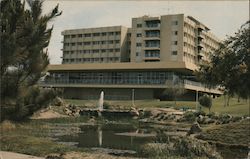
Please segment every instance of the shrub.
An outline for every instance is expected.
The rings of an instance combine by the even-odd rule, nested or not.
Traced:
[[[205,116],[207,114],[203,111],[198,111],[193,113],[196,115],[197,118],[199,115]]]
[[[197,116],[196,115],[194,112],[188,111],[189,112],[185,112],[183,117],[186,121],[193,122],[195,121]]]
[[[103,103],[103,108],[106,109],[110,109],[111,107],[110,103],[106,102]]]
[[[199,102],[201,106],[206,107],[209,109],[209,113],[212,106],[212,101],[211,97],[210,97],[207,95],[203,95],[203,96],[199,98]]]
[[[173,144],[175,154],[178,154],[183,157],[188,157],[192,158],[199,157],[206,157],[210,159],[218,159],[222,158],[219,154],[214,147],[210,146],[208,142],[202,141],[194,138],[184,137],[180,137],[175,141],[174,146]]]

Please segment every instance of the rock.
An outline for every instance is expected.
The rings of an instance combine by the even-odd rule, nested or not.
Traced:
[[[53,102],[54,105],[57,106],[63,106],[64,105],[64,101],[59,97],[56,97]]]
[[[131,108],[130,112],[131,114],[131,115],[135,116],[139,116],[139,112],[136,108],[132,107]]]
[[[87,121],[90,123],[95,123],[96,122],[95,118],[91,118]]]
[[[191,127],[189,131],[188,130],[187,135],[198,133],[202,132],[202,130],[199,124],[200,123],[195,122]]]
[[[63,154],[53,154],[46,156],[46,158],[44,159],[65,159],[63,156]]]
[[[204,116],[203,115],[199,115],[197,118],[197,122],[200,124],[203,124],[205,119],[204,120]]]
[[[215,120],[210,118],[208,118],[202,123],[207,124],[215,123]]]

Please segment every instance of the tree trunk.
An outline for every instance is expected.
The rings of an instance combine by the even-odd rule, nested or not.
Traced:
[[[228,95],[227,102],[227,106],[229,106],[230,96],[231,95]]]
[[[174,97],[175,105],[176,106],[177,105],[176,98],[177,97]]]
[[[223,97],[224,95],[224,107],[226,107],[226,95],[224,93]]]

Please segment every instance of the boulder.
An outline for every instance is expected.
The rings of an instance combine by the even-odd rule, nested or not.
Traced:
[[[202,132],[202,130],[199,124],[200,123],[195,122],[191,127],[189,131],[188,130],[187,135],[194,134]]]
[[[54,105],[57,106],[63,106],[64,105],[64,101],[59,97],[56,97],[53,102]]]
[[[131,115],[135,116],[139,116],[139,112],[136,108],[132,107],[131,108],[130,112],[131,114]]]

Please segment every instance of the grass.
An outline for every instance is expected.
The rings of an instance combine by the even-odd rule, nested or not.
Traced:
[[[223,113],[222,114],[226,113],[238,116],[249,116],[250,112],[248,102],[245,100],[241,100],[240,102],[235,98],[231,98],[230,101],[230,106],[224,107],[224,98],[222,97],[218,97],[220,98],[213,99],[213,105],[211,109],[212,113],[213,112]],[[169,101],[149,100],[136,100],[135,102],[135,106],[139,108],[152,108],[150,107],[159,108],[171,107],[180,108],[187,107],[193,109],[197,108],[196,107],[196,102],[194,101],[177,101],[176,107],[173,101]],[[91,107],[96,107],[98,101],[94,100],[80,100],[66,99],[66,102],[72,104],[81,106],[82,105],[88,105]],[[115,107],[115,106],[120,107],[130,108],[132,104],[131,101],[113,101],[107,100],[106,102]],[[208,109],[204,108],[201,108],[206,112],[208,112]]]
[[[248,119],[249,120],[245,120],[238,122],[221,125],[216,125],[208,127],[205,130],[201,135],[200,138],[204,140],[208,140],[226,144],[233,145],[245,145],[247,146],[250,142],[250,120]]]
[[[1,128],[1,137],[0,135],[1,149],[3,151],[10,151],[15,152],[32,155],[39,156],[44,156],[53,153],[63,153],[71,151],[79,151],[79,148],[77,148],[57,143],[47,136],[48,132],[48,127],[46,122],[36,121],[27,121],[29,122],[19,123],[13,123],[7,122],[7,124],[3,122],[3,123],[0,124]]]

